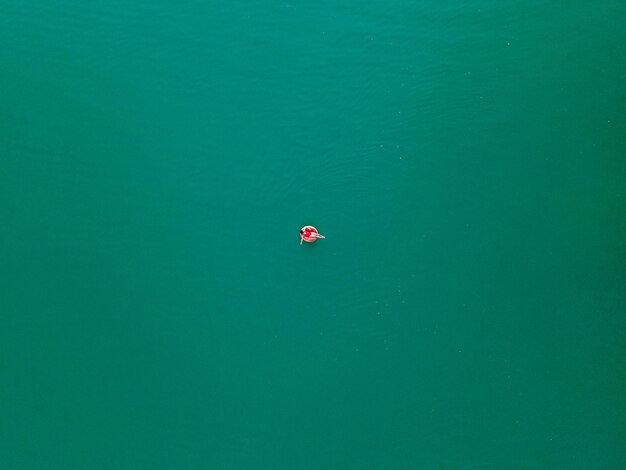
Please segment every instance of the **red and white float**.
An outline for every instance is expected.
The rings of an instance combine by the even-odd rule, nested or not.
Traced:
[[[300,245],[304,241],[310,243],[317,241],[317,239],[322,239],[326,237],[322,236],[315,227],[308,225],[300,229],[300,234],[301,240]]]

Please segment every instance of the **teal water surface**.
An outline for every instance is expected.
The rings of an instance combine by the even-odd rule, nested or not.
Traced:
[[[626,468],[626,184],[626,63],[623,2],[452,1],[442,2],[145,2],[0,1],[0,469],[437,469]],[[328,238],[300,247],[298,229],[312,223]]]

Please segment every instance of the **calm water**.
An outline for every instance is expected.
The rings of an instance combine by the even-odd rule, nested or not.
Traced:
[[[460,1],[386,2],[90,2],[60,1],[0,1],[0,467],[4,469],[441,469],[624,468],[626,429],[626,58],[623,2]],[[298,231],[303,224],[315,224],[328,239],[300,247]]]

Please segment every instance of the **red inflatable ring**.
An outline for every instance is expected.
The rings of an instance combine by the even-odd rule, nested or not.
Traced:
[[[301,240],[300,244],[304,241],[311,243],[315,242],[318,239],[322,239],[326,237],[322,236],[315,227],[307,225],[300,230],[300,234]]]

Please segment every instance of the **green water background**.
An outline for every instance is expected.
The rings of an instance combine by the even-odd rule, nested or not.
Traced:
[[[0,467],[4,469],[213,469],[626,468],[626,130],[625,7],[623,2],[458,1],[260,2],[64,1],[0,1]],[[299,247],[298,229],[305,224],[315,224],[328,239]]]

